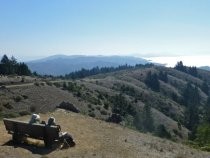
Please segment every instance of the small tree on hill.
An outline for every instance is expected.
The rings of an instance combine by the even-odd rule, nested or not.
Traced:
[[[160,71],[158,77],[158,78],[166,83],[168,82],[168,77],[167,72]]]
[[[142,121],[143,125],[143,129],[146,133],[146,131],[153,132],[154,130],[154,122],[151,110],[151,106],[147,104],[146,104],[143,109],[143,112],[142,117],[143,115]]]
[[[206,81],[204,81],[201,87],[202,91],[208,95],[209,95],[209,87]]]
[[[182,61],[178,61],[180,62],[177,62],[176,66],[175,64],[175,69],[180,71],[184,72],[188,71],[186,70],[186,66],[184,66]]]
[[[157,74],[153,74],[150,72],[149,72],[146,77],[145,82],[145,84],[149,87],[154,91],[155,91],[159,92],[160,90],[160,85],[158,79]]]

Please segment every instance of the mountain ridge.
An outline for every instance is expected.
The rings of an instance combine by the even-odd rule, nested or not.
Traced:
[[[27,64],[31,70],[43,75],[47,74],[48,75],[53,75],[55,76],[60,75],[64,75],[70,73],[74,71],[77,71],[83,68],[90,69],[97,66],[100,67],[116,67],[120,65],[122,65],[129,64],[127,65],[144,64],[148,63],[150,62],[142,58],[139,58],[127,56],[94,56],[74,55],[70,56],[62,55],[56,55],[45,58],[28,62],[27,63]]]

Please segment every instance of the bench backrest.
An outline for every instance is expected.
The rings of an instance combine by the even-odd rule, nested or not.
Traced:
[[[59,128],[56,126],[49,126],[42,124],[30,124],[27,122],[20,121],[9,119],[3,119],[5,126],[7,131],[11,133],[16,133],[18,134],[27,136],[38,139],[50,138],[52,140],[58,139],[59,135]]]

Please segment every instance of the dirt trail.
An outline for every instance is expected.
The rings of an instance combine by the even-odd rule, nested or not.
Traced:
[[[61,125],[62,131],[66,131],[70,132],[76,141],[76,146],[72,148],[63,150],[58,149],[51,151],[44,148],[35,146],[23,145],[15,147],[10,143],[7,142],[12,139],[10,134],[9,136],[5,130],[2,120],[0,123],[0,157],[14,158],[25,157],[31,157],[38,158],[43,157],[48,158],[58,158],[56,157],[65,158],[75,157],[82,158],[80,157],[109,158],[189,158],[209,158],[210,154],[193,149],[183,145],[174,143],[166,140],[157,138],[152,136],[148,134],[144,134],[114,124],[110,124],[102,121],[78,114],[66,112],[62,110],[59,110],[53,113],[41,114],[41,119],[46,120],[49,116],[53,116],[56,118],[56,122]],[[31,116],[24,116],[26,117],[17,118],[20,120],[28,120]]]

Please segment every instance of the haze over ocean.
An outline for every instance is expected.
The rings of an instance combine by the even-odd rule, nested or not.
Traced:
[[[43,0],[0,0],[0,57],[4,54],[13,55],[21,61],[37,59],[57,54],[74,55],[126,55],[144,57],[152,57],[183,56],[210,55],[210,1],[208,0],[122,0]]]

